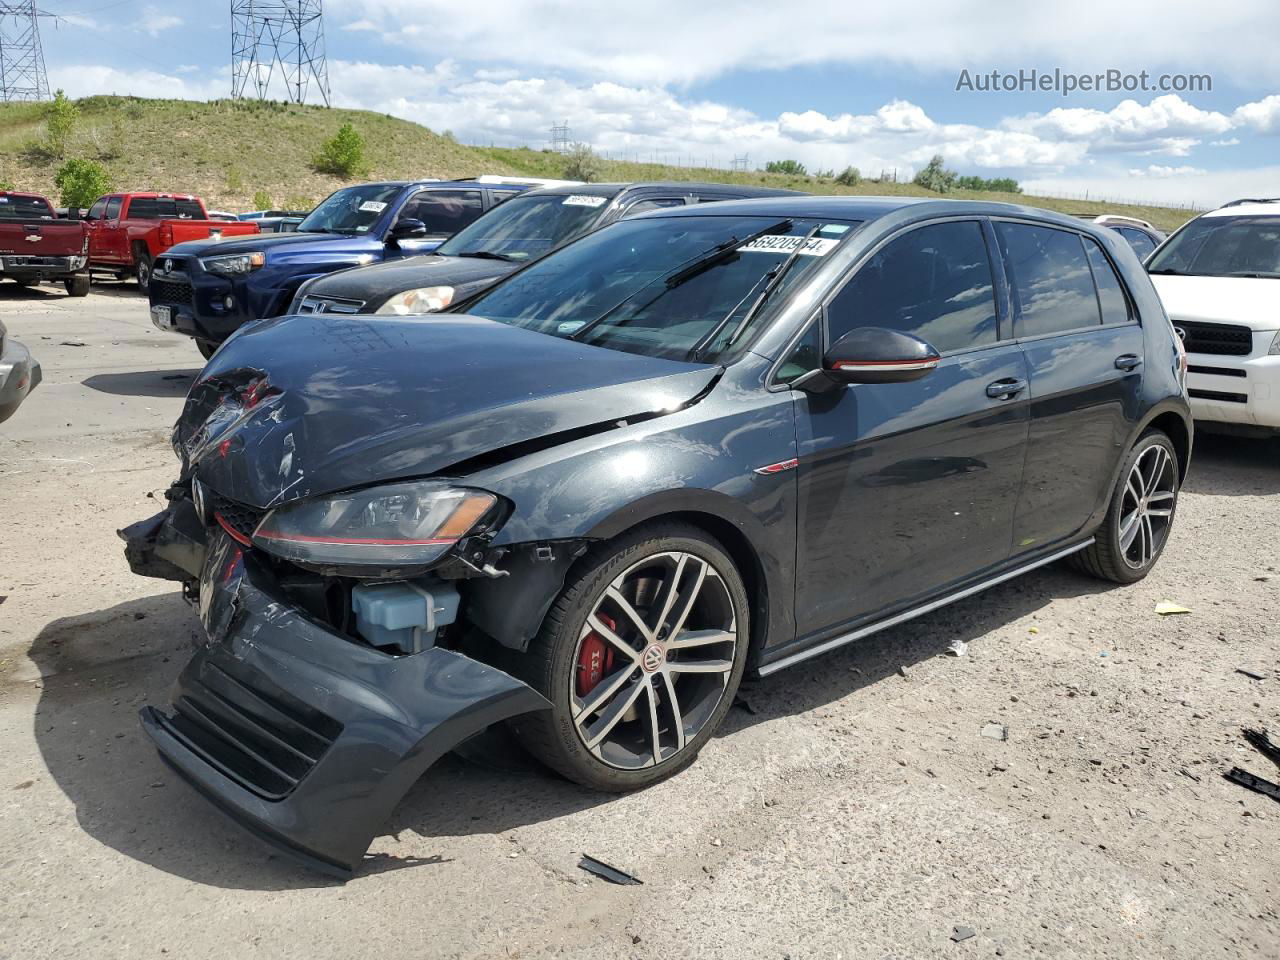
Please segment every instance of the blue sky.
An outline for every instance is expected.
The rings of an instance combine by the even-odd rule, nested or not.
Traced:
[[[1056,5],[930,0],[858,8],[846,2],[727,0],[699,6],[675,0],[654,0],[634,8],[576,0],[465,5],[437,0],[326,0],[327,47],[334,104],[389,112],[454,134],[464,142],[545,145],[551,123],[568,120],[575,137],[611,155],[726,166],[731,157],[749,155],[752,165],[791,156],[816,169],[857,165],[866,175],[894,169],[907,177],[936,152],[961,173],[1012,177],[1043,191],[1211,205],[1241,195],[1280,195],[1280,62],[1274,5],[1258,0],[1095,2]],[[43,26],[50,81],[76,96],[107,92],[202,99],[229,92],[230,5],[181,0],[49,0],[43,5],[63,18]],[[1056,69],[1075,74],[1102,72],[1209,75],[1212,90],[1054,93],[956,91],[958,76]]]

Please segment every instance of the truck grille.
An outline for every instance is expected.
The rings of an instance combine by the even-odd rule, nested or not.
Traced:
[[[1253,352],[1253,331],[1247,326],[1174,320],[1173,324],[1176,330],[1186,332],[1183,341],[1187,353],[1246,356]]]
[[[299,701],[258,674],[251,681],[233,675],[234,665],[221,666],[205,661],[200,666],[198,676],[184,682],[170,726],[188,746],[227,776],[266,800],[278,800],[289,794],[322,757],[343,730],[340,722]]]
[[[243,542],[248,542],[267,511],[245,505],[210,491],[210,505],[216,518],[219,517],[241,537]]]
[[[193,304],[193,290],[189,282],[161,279],[153,275],[150,281],[149,290],[152,302],[156,303],[189,305]]]

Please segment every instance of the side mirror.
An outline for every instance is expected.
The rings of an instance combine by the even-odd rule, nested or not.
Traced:
[[[397,221],[391,230],[388,239],[393,241],[404,239],[422,238],[427,236],[427,228],[424,222],[418,219],[410,218],[404,218]]]
[[[940,360],[938,352],[929,343],[909,334],[884,328],[867,327],[853,330],[832,344],[824,356],[822,369],[813,371],[793,382],[793,386],[818,392],[844,384],[861,383],[866,384],[911,382],[920,379],[936,368]]]

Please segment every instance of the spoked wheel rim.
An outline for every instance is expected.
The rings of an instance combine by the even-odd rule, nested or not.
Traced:
[[[140,260],[137,265],[136,274],[137,284],[143,289],[148,289],[151,270],[149,264],[144,260]]]
[[[583,624],[575,648],[568,693],[572,718],[579,740],[596,759],[614,768],[635,770],[653,767],[682,753],[712,719],[725,696],[734,667],[739,640],[734,602],[720,573],[707,560],[688,552],[663,552],[637,562],[618,575],[601,594]]]
[[[1152,444],[1138,456],[1127,477],[1123,495],[1119,533],[1120,551],[1126,565],[1133,569],[1144,569],[1152,563],[1162,548],[1170,528],[1177,497],[1177,474],[1175,461],[1161,444]]]

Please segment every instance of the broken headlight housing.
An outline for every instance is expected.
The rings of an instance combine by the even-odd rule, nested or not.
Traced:
[[[251,538],[254,545],[271,554],[309,568],[346,571],[355,576],[377,576],[382,571],[426,568],[442,558],[461,538],[484,529],[495,517],[498,498],[491,493],[427,481],[392,484],[299,501],[274,509],[264,517]]]
[[[454,296],[455,288],[451,286],[432,286],[404,291],[394,295],[374,312],[378,315],[420,315],[438,312],[449,306]]]
[[[263,266],[265,262],[265,254],[261,252],[248,252],[250,253],[224,255],[202,258],[198,260],[205,271],[222,275],[239,275],[249,273]]]

